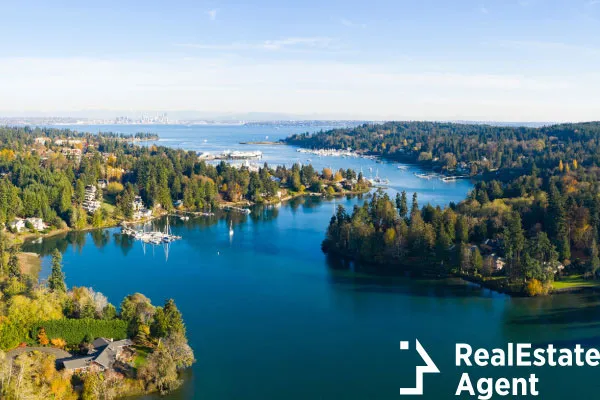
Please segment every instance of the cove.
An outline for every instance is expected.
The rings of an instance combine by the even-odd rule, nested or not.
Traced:
[[[156,303],[173,296],[184,315],[189,337],[198,359],[181,390],[168,397],[175,399],[251,399],[306,398],[397,399],[399,388],[414,385],[414,366],[419,360],[398,350],[398,341],[419,339],[443,373],[426,378],[425,398],[437,399],[453,397],[461,372],[454,367],[454,347],[457,342],[468,343],[474,347],[502,347],[508,342],[553,343],[564,348],[579,343],[588,347],[599,346],[600,295],[594,294],[571,294],[539,299],[511,298],[456,279],[427,281],[364,275],[328,261],[318,248],[335,203],[350,208],[362,200],[355,198],[329,200],[308,198],[291,201],[278,208],[259,208],[249,217],[230,214],[221,218],[172,221],[172,231],[184,238],[171,246],[168,262],[161,247],[143,250],[140,243],[123,240],[117,229],[71,234],[26,245],[24,250],[46,254],[56,246],[64,253],[64,269],[69,286],[92,286],[105,294],[114,302],[135,291],[143,292]],[[594,384],[593,368],[538,369],[540,394],[546,398],[560,398],[578,393],[583,397]],[[567,387],[552,383],[568,378],[571,373],[573,380],[586,383]],[[507,374],[501,369],[481,371],[482,376]],[[43,275],[48,273],[49,258],[45,256]],[[234,236],[229,236],[229,219],[233,222]],[[471,375],[475,379],[480,370],[473,369]]]
[[[120,236],[118,229],[71,233],[27,244],[22,249],[44,255],[42,279],[49,273],[49,252],[58,247],[63,253],[67,286],[91,286],[105,294],[113,304],[135,291],[144,293],[156,304],[173,297],[185,318],[189,339],[198,361],[186,377],[184,387],[167,398],[171,399],[352,399],[399,399],[399,387],[414,387],[418,355],[398,350],[398,341],[419,339],[442,373],[425,377],[424,399],[453,399],[463,371],[455,368],[455,343],[467,343],[474,348],[503,348],[508,343],[532,343],[534,347],[551,343],[558,347],[600,347],[600,295],[596,293],[576,293],[544,298],[512,298],[457,279],[431,281],[366,275],[347,265],[329,261],[319,249],[335,207],[341,204],[349,210],[365,198],[297,198],[278,207],[254,209],[250,216],[227,214],[212,218],[195,218],[185,222],[171,218],[173,232],[183,238],[171,245],[167,262],[162,247],[146,247]],[[157,144],[199,151],[253,150],[257,148],[237,144],[242,141],[277,140],[294,132],[289,128],[257,127],[115,126],[73,126],[80,131],[157,132],[160,138]],[[463,199],[472,185],[466,180],[446,184],[416,178],[417,166],[400,171],[395,164],[364,159],[313,158],[314,167],[351,168],[390,179],[390,196],[401,190],[418,193],[420,204],[446,205]],[[472,379],[524,376],[536,372],[540,394],[543,399],[585,398],[600,387],[595,368],[481,369],[474,367],[468,371]],[[259,146],[269,164],[307,162],[292,146]],[[232,238],[229,234],[230,221],[235,231]]]

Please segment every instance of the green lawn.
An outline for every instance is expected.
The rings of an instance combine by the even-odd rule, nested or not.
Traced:
[[[150,348],[141,346],[135,346],[136,354],[135,358],[134,359],[134,367],[137,369],[145,363],[148,356],[150,352]]]
[[[110,216],[111,215],[112,215],[114,211],[115,207],[114,205],[109,203],[105,201],[105,202],[102,203],[102,208],[106,209]]]
[[[581,287],[600,287],[600,282],[595,280],[588,280],[584,279],[582,275],[570,275],[572,276],[565,277],[558,281],[553,282],[553,289],[556,290],[569,289]]]

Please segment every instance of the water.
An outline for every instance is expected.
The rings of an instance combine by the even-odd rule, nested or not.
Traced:
[[[294,133],[306,132],[309,127],[273,126],[228,126],[218,125],[214,126],[152,125],[63,125],[59,128],[69,128],[75,130],[94,133],[101,132],[115,132],[133,134],[139,132],[158,133],[159,141],[143,142],[143,145],[160,145],[214,154],[229,150],[251,151],[258,150],[263,153],[263,159],[259,161],[250,161],[262,164],[266,162],[271,165],[284,165],[291,167],[293,163],[311,164],[318,170],[328,167],[334,170],[352,168],[358,172],[362,171],[365,177],[369,178],[377,176],[389,179],[390,194],[394,196],[396,191],[405,190],[410,193],[417,191],[422,203],[447,204],[451,201],[459,202],[471,188],[471,182],[463,180],[452,182],[443,182],[437,179],[427,180],[415,177],[414,173],[423,172],[420,168],[410,165],[388,162],[384,160],[376,161],[364,158],[320,157],[316,155],[297,152],[298,147],[281,145],[242,145],[241,142],[275,141],[285,138]],[[326,126],[319,128],[310,127],[311,131],[329,128]],[[407,169],[398,169],[399,165]]]
[[[365,199],[351,198],[332,199],[294,199],[278,208],[256,208],[250,216],[233,214],[187,221],[171,220],[173,233],[184,238],[172,244],[167,262],[163,248],[147,246],[144,253],[141,243],[123,240],[117,229],[64,235],[25,246],[25,250],[45,254],[42,275],[49,273],[49,252],[57,246],[64,254],[64,268],[69,286],[93,286],[116,304],[126,295],[142,291],[157,305],[172,296],[184,315],[190,341],[198,361],[187,375],[183,389],[167,397],[171,399],[399,399],[399,388],[414,386],[417,358],[413,351],[400,352],[399,341],[419,339],[440,369],[442,374],[425,376],[425,399],[453,398],[462,371],[454,367],[454,344],[461,341],[476,347],[505,347],[508,342],[554,343],[559,346],[571,346],[575,343],[599,347],[600,296],[593,294],[576,294],[536,299],[512,298],[456,280],[428,281],[367,276],[325,258],[319,247],[336,203],[350,208]],[[594,369],[471,369],[473,379],[485,376],[526,376],[537,372],[542,399],[588,398],[600,388]],[[372,163],[387,171],[396,189],[416,190],[438,204],[462,198],[468,189],[468,181],[429,189],[431,182],[414,179],[391,165]],[[340,158],[339,163],[368,162]],[[230,220],[234,229],[233,237],[228,236]],[[159,131],[163,138],[172,133]],[[212,129],[202,127],[202,134]]]

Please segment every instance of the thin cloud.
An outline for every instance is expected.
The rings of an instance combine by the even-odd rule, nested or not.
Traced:
[[[363,29],[367,27],[367,25],[363,23],[357,23],[345,18],[342,18],[340,21],[342,25],[352,28],[363,28]]]
[[[218,10],[216,9],[211,9],[206,12],[209,17],[210,20],[215,21],[217,18],[217,14]]]
[[[568,52],[575,53],[579,53],[587,55],[600,55],[600,48],[589,47],[582,45],[577,45],[559,42],[535,41],[502,41],[498,44],[502,47],[519,50],[538,51],[544,51],[556,53],[562,52],[563,53]]]
[[[287,38],[272,40],[265,40],[261,42],[237,42],[222,44],[186,43],[181,43],[174,45],[180,47],[200,49],[229,51],[244,50],[284,51],[285,50],[291,51],[298,50],[321,50],[332,49],[336,39],[325,37],[289,37]]]
[[[280,50],[284,48],[291,47],[297,47],[297,46],[313,48],[321,48],[321,49],[330,47],[333,41],[333,39],[325,37],[292,37],[278,40],[267,40],[262,43],[262,47],[269,50]]]
[[[482,74],[458,70],[444,73],[428,72],[426,66],[415,66],[409,70],[403,65],[355,64],[341,61],[271,60],[240,62],[236,60],[207,58],[126,60],[118,59],[69,58],[0,58],[0,86],[14,95],[9,98],[0,98],[0,110],[41,110],[58,111],[68,109],[143,109],[180,110],[187,109],[233,111],[253,110],[279,112],[311,113],[316,110],[331,115],[338,113],[380,115],[398,115],[399,110],[415,119],[455,116],[447,119],[473,119],[466,116],[475,115],[488,120],[513,120],[520,117],[547,120],[567,119],[576,120],[592,119],[598,109],[598,98],[593,96],[600,88],[600,75],[560,75]],[[36,67],[43,63],[44,69]]]
[[[483,7],[480,7],[479,11],[483,14],[489,14],[489,12],[488,8],[484,7],[486,6],[481,6]]]

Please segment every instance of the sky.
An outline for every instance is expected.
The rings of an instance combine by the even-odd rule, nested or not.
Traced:
[[[0,116],[70,115],[102,111],[122,115],[150,111],[196,115],[242,115],[248,113],[268,113],[311,118],[358,119],[518,121],[579,121],[600,119],[600,0],[368,0],[302,0],[120,1],[106,0],[100,2],[0,0]]]

